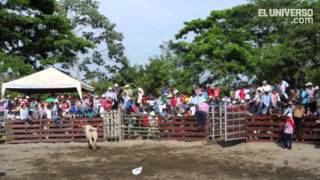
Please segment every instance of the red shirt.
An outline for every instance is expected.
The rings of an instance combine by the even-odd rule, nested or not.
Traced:
[[[177,103],[177,101],[175,97],[171,97],[170,101],[170,105],[171,107],[175,107]]]
[[[207,91],[209,97],[213,97],[214,95],[214,89],[210,87]]]
[[[220,97],[220,88],[218,87],[217,86],[214,90],[214,96],[216,97]]]
[[[149,124],[148,116],[143,116],[143,118],[142,123],[143,127],[147,127]]]
[[[239,94],[239,98],[241,99],[245,99],[245,94],[244,89],[240,89]]]

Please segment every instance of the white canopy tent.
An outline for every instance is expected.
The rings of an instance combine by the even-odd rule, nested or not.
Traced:
[[[4,97],[6,90],[10,90],[27,93],[36,93],[43,92],[41,93],[58,92],[66,92],[77,91],[81,100],[82,100],[82,91],[88,91],[93,92],[94,88],[91,86],[73,78],[62,72],[56,69],[51,67],[51,68],[46,69],[24,77],[13,81],[2,84],[2,98]]]

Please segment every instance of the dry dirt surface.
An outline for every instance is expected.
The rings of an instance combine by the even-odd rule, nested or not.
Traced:
[[[53,179],[64,180],[75,179],[73,180],[84,179],[88,180],[101,179],[105,180],[110,179],[120,180],[133,179],[145,180],[162,179],[166,180],[173,179],[181,180],[184,179],[198,179],[202,180],[209,179],[252,179],[256,180],[269,179],[320,179],[320,148],[313,145],[303,144],[294,144],[291,151],[282,149],[274,143],[244,143],[229,147],[223,147],[217,144],[203,144],[202,142],[148,141],[123,141],[125,142],[107,143],[99,143],[99,148],[96,152],[89,151],[86,144],[82,143],[48,144],[0,145],[0,179],[47,180]],[[141,174],[136,176],[131,173],[131,169],[142,166],[143,170]]]

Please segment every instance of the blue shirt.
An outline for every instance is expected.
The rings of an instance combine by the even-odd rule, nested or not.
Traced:
[[[262,97],[262,103],[267,106],[270,106],[271,100],[271,95],[269,94],[264,94]]]
[[[27,108],[21,108],[20,111],[20,119],[23,120],[27,120],[29,117],[29,112]]]

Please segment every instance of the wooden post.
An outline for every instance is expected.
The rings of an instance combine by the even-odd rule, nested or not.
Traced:
[[[74,124],[74,119],[70,119],[71,123],[71,142],[74,142],[74,127],[75,129]]]
[[[122,110],[118,109],[117,113],[117,117],[116,121],[117,119],[118,133],[119,141],[122,141],[123,140],[122,131],[122,120],[121,111]]]
[[[103,131],[103,139],[106,140],[106,127],[107,129],[106,119],[104,115],[102,117],[103,123],[103,127],[102,125]]]
[[[40,142],[42,142],[42,129],[43,131],[42,123],[42,119],[40,119],[39,132]]]
[[[212,140],[215,140],[215,107],[213,104],[212,111]]]

